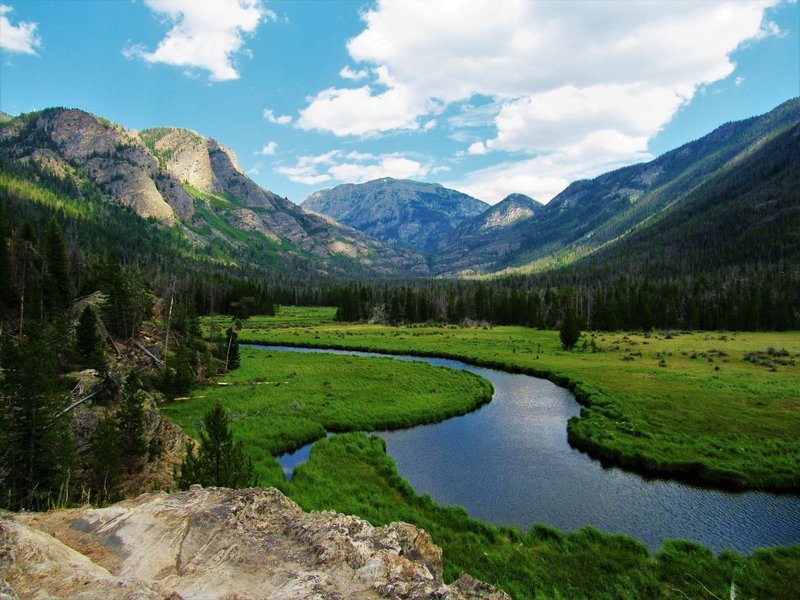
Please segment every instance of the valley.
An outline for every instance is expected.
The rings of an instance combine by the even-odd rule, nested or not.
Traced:
[[[0,345],[3,454],[0,489],[4,509],[36,511],[92,503],[104,505],[144,492],[181,487],[214,432],[243,464],[218,463],[241,477],[238,486],[275,487],[307,511],[331,510],[357,515],[377,527],[404,520],[426,530],[444,551],[442,585],[456,585],[462,571],[519,598],[688,597],[737,593],[756,598],[791,598],[800,580],[797,527],[800,329],[800,100],[794,98],[762,116],[726,125],[656,159],[572,183],[546,205],[517,192],[492,205],[442,185],[389,177],[317,191],[299,206],[253,182],[228,146],[184,128],[161,127],[136,131],[78,109],[53,108],[5,119],[0,127]],[[562,394],[565,408],[536,437],[554,437],[554,447],[527,447],[525,435],[503,436],[481,421],[446,435],[451,426],[494,411],[491,382],[514,376],[525,379],[519,395],[531,400],[534,377]],[[463,361],[478,373],[380,357],[357,358],[261,349],[243,344],[350,350]],[[276,456],[301,448],[309,454],[288,479]],[[500,478],[483,491],[454,457]],[[569,461],[550,467],[550,484],[529,468],[551,453]],[[505,422],[523,429],[537,408],[524,402]],[[627,527],[646,509],[657,531]],[[435,485],[426,484],[426,463],[446,472]],[[753,516],[747,527],[725,526],[739,511]],[[478,454],[478,448],[509,446],[499,455]],[[552,495],[581,495],[580,502],[554,501]],[[548,516],[555,507],[570,514],[562,520]],[[218,487],[220,478],[208,477],[201,485]],[[562,337],[569,322],[577,341]],[[481,510],[487,499],[504,510]],[[527,504],[544,490],[551,499]],[[629,514],[607,510],[624,503]]]

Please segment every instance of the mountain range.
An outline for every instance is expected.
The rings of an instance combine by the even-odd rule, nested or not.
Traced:
[[[384,178],[361,184],[345,184],[315,192],[306,198],[301,205],[305,209],[329,216],[338,221],[370,235],[388,244],[427,251],[433,250],[441,240],[448,236],[463,219],[479,215],[489,208],[487,204],[470,196],[434,183],[427,183],[389,178]]]
[[[367,277],[382,276],[470,275],[535,272],[570,265],[582,269],[596,269],[613,262],[616,268],[631,271],[647,263],[663,270],[710,263],[785,260],[798,256],[800,221],[800,99],[794,99],[761,116],[723,125],[707,135],[646,163],[628,166],[588,180],[574,182],[545,205],[521,194],[512,194],[494,206],[438,184],[385,178],[361,184],[347,184],[313,193],[299,206],[257,185],[245,173],[232,150],[192,131],[167,127],[135,132],[80,110],[57,108],[19,116],[0,123],[0,165],[33,183],[49,178],[68,183],[67,190],[92,186],[106,202],[128,210],[149,221],[151,227],[169,230],[192,252],[222,264],[256,272],[291,270],[327,275]]]
[[[258,186],[245,174],[233,152],[225,146],[191,131],[169,127],[140,131],[130,130],[81,110],[56,108],[23,115],[4,123],[0,131],[0,158],[10,167],[34,169],[34,181],[38,172],[70,183],[75,188],[85,185],[97,187],[108,201],[127,208],[158,226],[175,229],[183,240],[225,263],[254,268],[270,267],[310,269],[322,275],[339,273],[386,274],[398,272],[423,275],[428,273],[427,261],[417,253],[391,247],[332,220],[305,211],[292,202]]]

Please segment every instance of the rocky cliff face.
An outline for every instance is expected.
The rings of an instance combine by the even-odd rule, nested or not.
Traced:
[[[417,249],[429,250],[452,231],[455,226],[464,219],[481,214],[489,205],[472,197],[436,184],[389,178],[384,178],[361,184],[344,184],[331,189],[321,190],[309,196],[302,204],[303,208],[332,217],[338,221],[374,237],[388,244],[404,246]]]
[[[175,224],[179,219],[190,217],[193,211],[193,199],[180,187],[180,182],[159,169],[158,162],[145,145],[137,133],[101,120],[90,114],[79,110],[51,109],[15,120],[0,130],[0,149],[6,159],[22,163],[33,162],[59,175],[80,172],[102,187],[121,204],[130,208],[143,217],[151,217],[168,224]]]
[[[450,586],[442,581],[441,551],[425,532],[403,522],[377,528],[358,518],[329,512],[306,513],[275,489],[234,490],[194,486],[189,492],[148,494],[102,509],[88,508],[39,514],[3,514],[0,523],[0,593],[12,598],[81,598],[86,600],[114,598],[249,598],[306,599],[376,598],[503,599],[509,596],[464,574]]]
[[[222,239],[229,247],[232,263],[241,255],[258,256],[266,250],[283,255],[282,263],[301,270],[312,269],[325,274],[336,270],[390,273],[428,274],[427,260],[413,251],[391,248],[364,234],[318,215],[310,214],[291,202],[259,186],[245,174],[232,150],[216,141],[187,130],[166,127],[135,132],[80,110],[49,109],[17,118],[0,128],[0,156],[15,165],[35,164],[42,170],[64,179],[95,184],[113,200],[144,217],[151,217],[164,224],[181,226],[184,234],[200,247]],[[280,261],[265,259],[271,266]]]

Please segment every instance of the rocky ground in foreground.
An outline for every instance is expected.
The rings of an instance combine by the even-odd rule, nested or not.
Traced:
[[[424,531],[403,522],[377,528],[361,519],[332,512],[306,513],[276,489],[235,490],[194,486],[188,491],[170,494],[153,492],[100,509],[86,508],[39,513],[0,514],[0,599],[13,598],[149,599],[208,598],[377,598],[506,599],[508,595],[465,575],[449,586],[442,581],[441,551]]]

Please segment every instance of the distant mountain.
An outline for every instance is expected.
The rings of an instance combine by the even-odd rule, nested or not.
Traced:
[[[723,125],[704,137],[665,154],[650,162],[629,166],[592,179],[573,183],[535,214],[535,218],[523,220],[480,240],[477,245],[470,246],[466,256],[460,240],[453,235],[443,242],[433,260],[433,270],[437,273],[462,273],[495,272],[509,267],[532,271],[569,264],[607,245],[615,244],[638,229],[660,218],[666,209],[680,210],[684,200],[698,188],[715,177],[724,176],[771,140],[790,129],[800,121],[800,99],[793,99],[762,116]]]
[[[181,236],[220,261],[244,267],[311,270],[321,274],[426,274],[428,270],[424,257],[408,250],[391,248],[359,232],[303,210],[295,204],[264,189],[248,178],[230,148],[190,131],[173,128],[161,128],[135,132],[80,110],[49,109],[15,118],[0,128],[0,158],[13,168],[44,173],[76,188],[84,184],[97,187],[108,199],[164,226],[177,228]]]
[[[427,183],[389,178],[384,178],[361,184],[345,184],[313,193],[300,205],[305,209],[329,216],[340,222],[372,236],[388,244],[406,247],[424,251],[432,249],[464,219],[478,215],[488,208],[487,204],[470,196],[434,183]]]
[[[510,227],[517,226],[534,218],[543,210],[544,205],[525,195],[516,193],[508,196],[478,215],[464,220],[456,226],[450,234],[438,244],[436,261],[440,264],[448,264],[450,270],[457,271],[468,268],[474,269],[489,268],[502,258],[512,249],[505,234]]]

